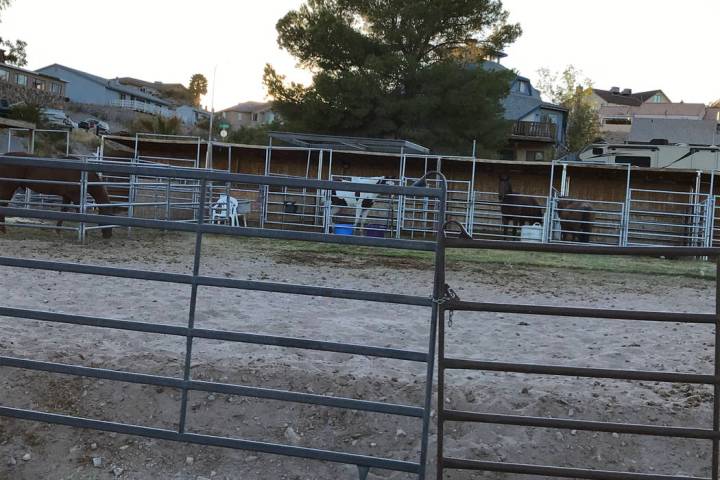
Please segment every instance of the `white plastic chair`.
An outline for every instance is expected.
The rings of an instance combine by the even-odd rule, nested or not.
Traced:
[[[231,196],[221,194],[217,202],[211,205],[211,221],[212,223],[229,221],[231,226],[239,226],[238,213],[238,200]]]

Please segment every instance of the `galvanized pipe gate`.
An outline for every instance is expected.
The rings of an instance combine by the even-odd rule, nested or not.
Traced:
[[[669,438],[701,439],[712,442],[711,479],[717,480],[720,433],[720,285],[720,248],[668,247],[616,247],[540,244],[513,242],[484,241],[443,237],[444,248],[506,250],[585,254],[614,255],[714,257],[716,264],[716,284],[715,313],[680,313],[521,304],[504,304],[462,300],[452,293],[441,305],[438,345],[438,445],[437,478],[442,479],[446,470],[468,470],[554,477],[605,480],[665,480],[669,479],[700,480],[696,477],[597,470],[591,469],[466,459],[444,456],[444,430],[446,422],[486,424],[657,436]],[[688,324],[714,324],[714,371],[710,374],[701,374],[581,367],[472,360],[454,357],[446,352],[446,313],[463,312],[489,312],[543,316],[583,318],[645,322],[674,322]],[[463,411],[446,408],[444,400],[446,393],[446,372],[453,371],[478,371],[573,377],[694,384],[713,386],[713,418],[711,427],[701,428],[631,424],[618,422],[608,422]]]
[[[432,294],[421,296],[234,279],[200,275],[200,264],[203,235],[210,233],[228,235],[406,249],[434,252],[438,273],[444,263],[443,251],[438,249],[439,242],[397,240],[223,226],[204,223],[205,201],[211,182],[253,183],[265,187],[282,185],[333,190],[341,186],[336,182],[233,174],[194,169],[24,158],[0,157],[0,162],[15,165],[29,165],[107,174],[138,175],[196,180],[200,182],[199,209],[195,222],[189,223],[40,210],[0,207],[0,213],[10,216],[120,225],[128,227],[152,228],[195,233],[195,245],[192,275],[0,256],[0,266],[33,269],[190,285],[191,289],[187,326],[174,326],[91,316],[72,315],[29,309],[0,307],[0,316],[49,322],[185,337],[186,341],[183,377],[179,378],[0,356],[0,366],[173,388],[182,392],[177,428],[172,430],[1,406],[0,416],[58,424],[189,443],[224,447],[356,465],[361,479],[366,478],[371,468],[411,473],[423,480],[426,471],[436,338],[442,278],[436,277]],[[423,405],[406,405],[197,380],[192,378],[190,367],[194,339],[207,339],[368,356],[427,364]],[[425,307],[429,309],[427,351],[417,351],[252,333],[199,328],[194,325],[199,286],[260,291]],[[211,392],[416,418],[423,424],[417,461],[411,461],[194,433],[187,430],[188,394],[192,391]],[[423,196],[438,199],[444,209],[445,188],[408,187],[343,183],[342,189],[385,194]]]
[[[437,478],[442,479],[445,471],[455,469],[608,480],[621,479],[655,480],[684,477],[496,462],[448,457],[444,454],[445,422],[466,422],[621,433],[707,440],[713,443],[711,478],[717,480],[720,430],[720,289],[716,289],[716,312],[712,314],[616,310],[557,306],[502,304],[462,300],[445,284],[445,252],[448,248],[616,255],[720,257],[720,248],[698,247],[617,247],[472,240],[458,222],[448,222],[439,229],[435,242],[331,235],[322,233],[259,229],[208,224],[204,222],[205,200],[213,182],[255,184],[261,187],[282,186],[331,190],[339,187],[338,182],[235,174],[207,170],[4,157],[0,157],[0,163],[27,164],[88,172],[173,178],[200,181],[199,210],[194,223],[0,207],[0,213],[43,219],[107,224],[195,233],[195,248],[192,275],[0,256],[0,266],[34,269],[191,285],[187,326],[175,326],[0,306],[0,316],[182,337],[186,338],[185,359],[182,378],[137,373],[0,356],[0,366],[174,388],[182,393],[177,429],[164,429],[0,406],[1,416],[205,445],[239,449],[357,465],[360,478],[366,478],[370,468],[412,473],[421,479],[426,478],[435,350],[437,344],[438,373]],[[651,322],[677,322],[715,325],[714,373],[708,374],[660,372],[468,360],[446,354],[446,315],[455,311],[490,312]],[[467,370],[713,385],[713,424],[711,428],[691,428],[604,422],[461,411],[445,408],[446,371]],[[215,234],[416,250],[435,253],[434,288],[428,297],[214,277],[199,273],[203,234]],[[423,405],[404,405],[197,380],[191,377],[190,366],[194,339],[207,339],[352,354],[424,363],[427,367]],[[197,328],[195,321],[198,288],[202,286],[313,296],[426,307],[430,310],[427,350],[415,351],[242,332]],[[187,430],[187,400],[190,391],[212,392],[417,418],[423,424],[417,462],[195,433]],[[445,218],[446,183],[439,173],[440,188],[426,188],[424,178],[413,186],[395,186],[342,183],[343,190],[434,198],[440,202],[439,218]],[[452,224],[461,229],[460,236],[448,232]]]

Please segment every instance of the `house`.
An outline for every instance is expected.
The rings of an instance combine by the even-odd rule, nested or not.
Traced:
[[[189,105],[182,105],[174,109],[175,116],[179,117],[184,124],[189,125],[195,125],[201,121],[207,121],[210,117],[210,113],[205,110]]]
[[[601,106],[627,106],[638,107],[644,104],[671,103],[670,99],[667,96],[662,90],[653,90],[633,93],[633,90],[628,88],[622,90],[618,87],[613,87],[609,90],[604,90],[593,88],[590,100],[598,110]]]
[[[65,97],[67,83],[56,76],[35,72],[12,65],[0,62],[0,97],[10,103],[23,102],[49,106],[62,103]],[[0,60],[4,56],[0,49]]]
[[[175,83],[150,82],[130,77],[108,79],[58,64],[54,64],[37,70],[44,74],[51,74],[63,79],[67,82],[67,96],[71,102],[99,105],[108,105],[133,110],[138,112],[166,117],[178,117],[187,125],[195,125],[201,118],[209,118],[209,113],[190,105],[193,99],[188,89],[181,84]]]
[[[277,118],[276,114],[272,111],[272,104],[269,102],[262,102],[248,101],[220,111],[219,113],[222,119],[226,121],[232,129],[237,129],[243,127],[254,127],[271,123]]]
[[[134,86],[122,84],[118,79],[108,79],[62,65],[53,64],[37,70],[38,73],[52,76],[63,79],[67,84],[66,95],[70,101],[78,103],[100,105],[109,105],[132,109],[145,113],[167,116],[173,116],[170,107],[171,103],[166,100],[145,92]]]
[[[508,160],[541,161],[548,161],[556,158],[557,153],[564,145],[566,141],[568,110],[558,105],[543,101],[539,92],[527,77],[517,75],[512,81],[509,95],[503,99],[504,118],[512,122],[512,127],[507,146],[501,153],[502,158]],[[483,61],[482,68],[491,71],[508,70],[496,61]]]

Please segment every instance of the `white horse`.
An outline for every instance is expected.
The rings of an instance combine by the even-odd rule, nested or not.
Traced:
[[[353,224],[354,228],[363,228],[368,215],[374,203],[382,194],[376,193],[347,191],[333,190],[331,193],[331,218],[335,216],[342,208],[350,208],[355,210],[355,219]],[[397,185],[394,181],[390,180],[386,177],[344,177],[341,181],[353,183],[372,184]]]

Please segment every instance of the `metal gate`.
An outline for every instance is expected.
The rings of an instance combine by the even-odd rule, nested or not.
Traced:
[[[423,480],[427,458],[437,321],[441,301],[443,277],[436,275],[432,291],[426,296],[419,296],[245,280],[200,275],[201,247],[204,234],[211,234],[307,241],[434,252],[436,265],[444,264],[442,242],[402,240],[225,226],[205,223],[212,182],[223,185],[229,182],[277,188],[344,190],[392,195],[426,196],[440,201],[440,215],[444,214],[445,188],[374,185],[235,174],[206,170],[59,160],[17,158],[2,156],[0,162],[15,165],[31,164],[37,166],[116,175],[179,179],[200,182],[198,212],[193,223],[2,207],[0,211],[9,216],[20,215],[33,218],[107,224],[195,233],[195,247],[192,275],[0,256],[1,266],[191,285],[187,325],[183,326],[120,320],[102,317],[71,315],[31,309],[0,307],[0,315],[15,318],[174,336],[186,338],[185,358],[182,378],[146,374],[0,356],[0,367],[22,369],[173,388],[182,392],[177,429],[166,429],[0,406],[0,416],[149,437],[166,440],[246,450],[356,465],[361,479],[366,478],[370,468],[411,473]],[[377,357],[426,364],[426,373],[423,405],[407,405],[198,380],[191,377],[191,361],[194,339],[206,339]],[[188,393],[193,391],[219,393],[416,418],[423,425],[417,461],[412,461],[202,434],[188,431]],[[194,324],[200,286],[334,298],[422,307],[428,308],[428,346],[426,351],[409,350],[242,332],[199,328]]]
[[[639,245],[700,246],[705,246],[710,235],[710,226],[708,222],[709,195],[690,192],[683,192],[640,189],[630,189],[627,201],[627,208],[626,233],[627,245]]]
[[[437,479],[442,480],[445,471],[460,470],[495,472],[565,478],[577,478],[603,480],[633,479],[638,480],[662,480],[669,479],[698,480],[698,477],[598,470],[547,465],[534,465],[506,462],[448,457],[444,452],[445,423],[452,422],[456,424],[468,423],[586,431],[705,440],[712,443],[711,479],[717,480],[720,432],[720,291],[716,279],[716,300],[715,313],[680,313],[521,304],[490,303],[479,301],[463,301],[446,286],[445,302],[441,304],[438,344],[438,444]],[[715,324],[714,336],[708,339],[708,343],[714,342],[714,373],[706,374],[581,367],[474,360],[459,358],[446,351],[446,318],[448,313],[461,311],[563,317],[589,318],[603,320],[620,320],[642,322],[674,322],[686,324]],[[477,411],[464,411],[447,408],[444,400],[447,395],[446,375],[448,371],[475,371],[638,381],[712,385],[714,389],[712,425],[705,428],[694,428],[579,420],[571,418],[558,418],[500,414]],[[630,247],[541,244],[448,238],[441,238],[445,248],[472,249],[485,249],[609,255],[684,256],[692,257],[701,256],[715,257],[717,273],[720,280],[720,249],[695,247]]]

